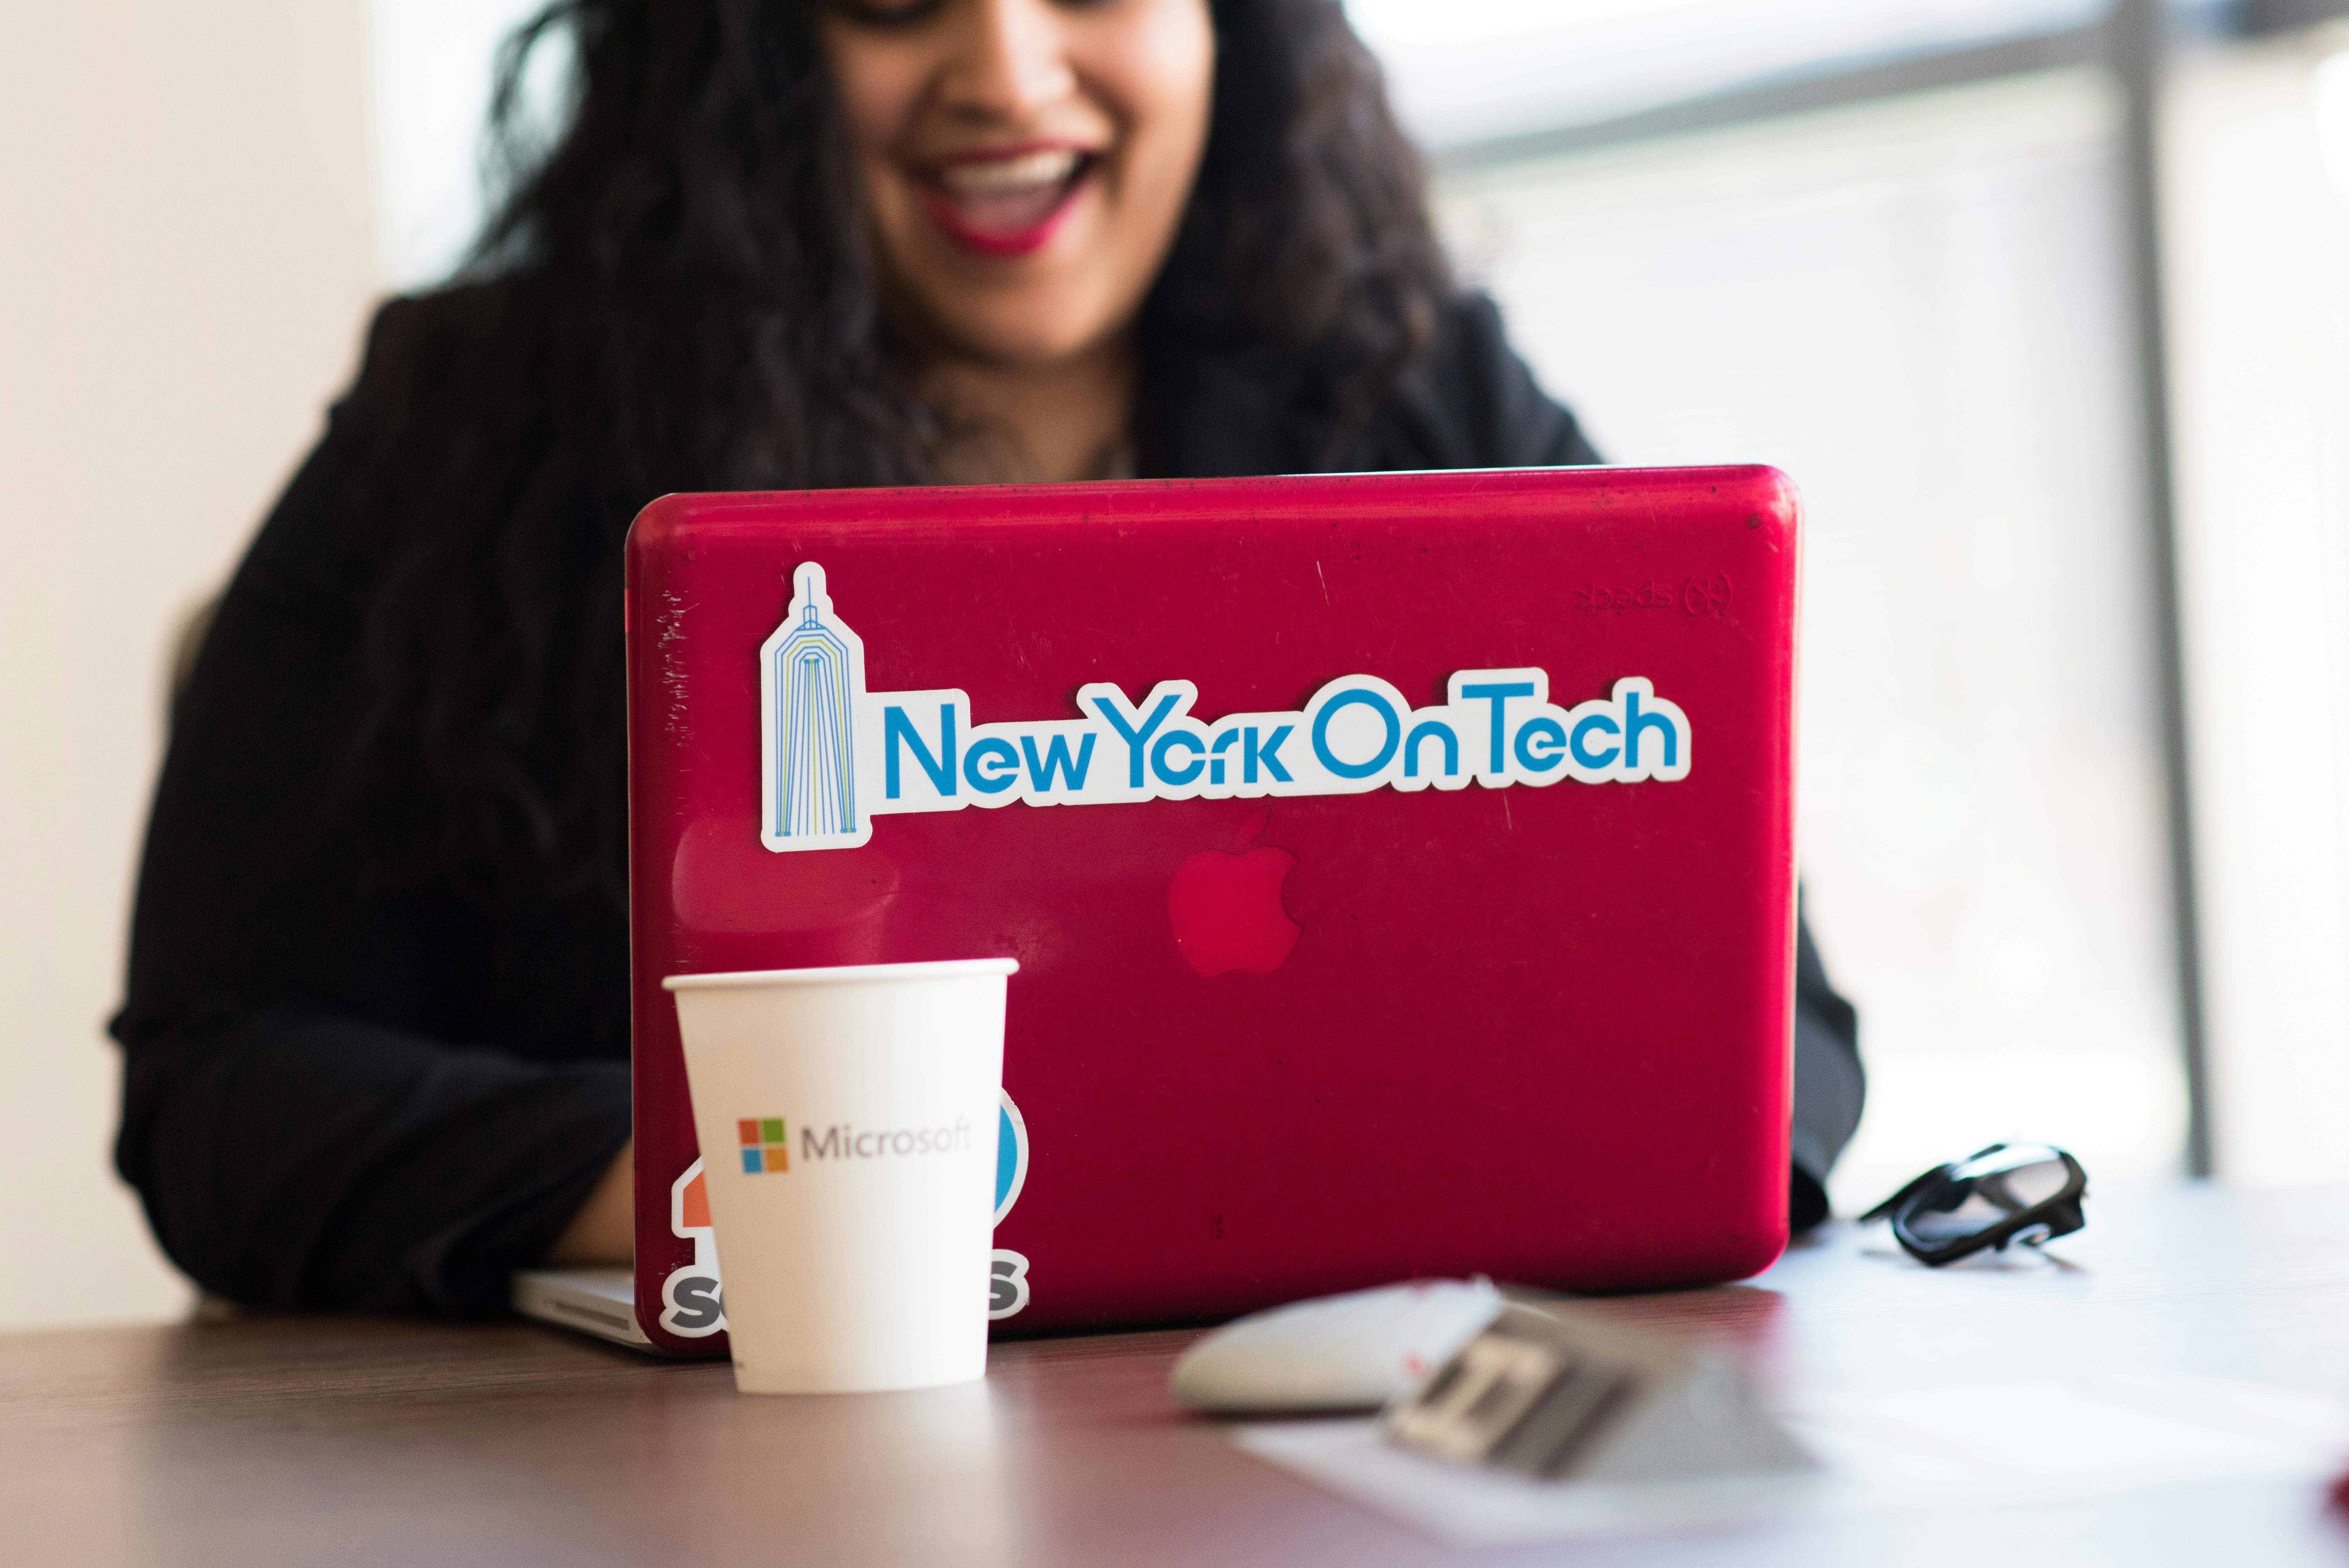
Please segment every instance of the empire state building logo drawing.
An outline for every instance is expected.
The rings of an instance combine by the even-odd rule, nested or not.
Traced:
[[[848,847],[867,841],[871,830],[859,808],[856,744],[858,707],[865,687],[862,640],[837,619],[820,564],[801,563],[794,574],[794,593],[784,619],[761,647],[762,741],[765,767],[762,837],[768,848],[780,851]]]

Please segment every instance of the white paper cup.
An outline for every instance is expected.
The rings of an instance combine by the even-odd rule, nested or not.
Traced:
[[[1016,960],[982,960],[672,976],[663,982],[675,996],[712,1216],[738,1389],[758,1393],[857,1392],[930,1387],[980,1379],[987,1367],[990,1257],[1007,982]]]

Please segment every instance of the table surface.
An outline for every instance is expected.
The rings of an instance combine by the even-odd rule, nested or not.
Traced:
[[[2349,1563],[2349,1527],[2308,1490],[2240,1484],[2057,1505],[1996,1507],[1689,1538],[1461,1553],[1241,1454],[1217,1423],[1177,1412],[1164,1393],[1169,1365],[1195,1330],[999,1343],[985,1384],[912,1394],[799,1398],[736,1397],[724,1365],[664,1363],[533,1325],[461,1326],[352,1318],[254,1317],[218,1322],[0,1335],[0,1555],[11,1563],[545,1563],[1403,1564],[1434,1563]],[[1797,1393],[2148,1367],[2349,1395],[2349,1188],[2256,1192],[2187,1184],[2092,1199],[2089,1227],[2043,1259],[1929,1272],[1891,1251],[1883,1233],[1837,1225],[1748,1284],[1604,1302],[1609,1314],[1733,1342],[1770,1386]]]

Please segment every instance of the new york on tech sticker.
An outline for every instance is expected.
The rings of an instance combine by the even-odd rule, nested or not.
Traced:
[[[868,692],[863,641],[834,612],[823,567],[810,562],[798,566],[787,616],[761,647],[762,842],[776,852],[853,847],[868,842],[877,816],[1010,805],[1112,805],[1171,799],[1345,795],[1380,789],[1543,787],[1568,779],[1588,784],[1682,780],[1692,766],[1692,732],[1687,715],[1640,676],[1617,678],[1609,696],[1557,707],[1541,668],[1463,669],[1449,676],[1444,705],[1414,708],[1395,686],[1371,674],[1346,675],[1321,686],[1299,710],[1195,717],[1196,686],[1185,679],[1163,679],[1137,702],[1109,682],[1080,686],[1076,718],[978,721],[960,689]]]

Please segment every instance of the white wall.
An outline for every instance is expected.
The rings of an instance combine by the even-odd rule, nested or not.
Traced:
[[[375,283],[358,0],[249,0],[202,5],[161,0],[17,1],[0,8],[0,479],[6,556],[0,576],[0,1327],[162,1315],[185,1305],[188,1288],[157,1256],[134,1202],[109,1170],[118,1057],[100,1031],[118,998],[128,890],[161,736],[162,669],[171,625],[221,581],[347,375]]]

